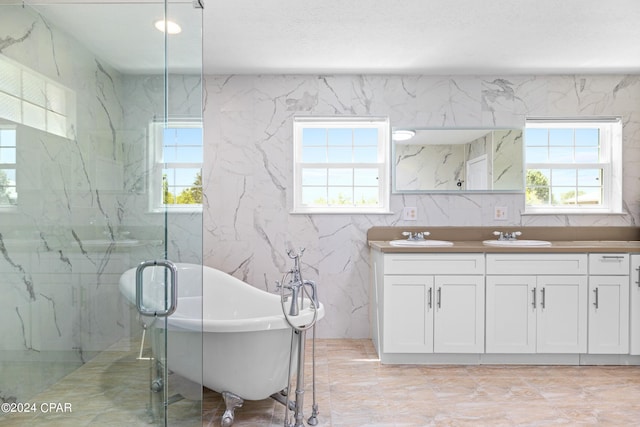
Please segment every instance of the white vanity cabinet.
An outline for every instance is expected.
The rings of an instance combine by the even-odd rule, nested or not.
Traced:
[[[486,353],[585,353],[587,349],[587,271],[588,260],[586,254],[487,254],[486,279],[487,294],[486,299]]]
[[[589,302],[588,325],[588,354],[628,354],[629,347],[629,254],[589,254]]]
[[[630,319],[630,349],[629,353],[632,355],[640,355],[640,254],[632,254],[630,257]]]
[[[382,340],[382,352],[387,353],[482,353],[484,349],[484,256],[480,254],[384,254],[383,259],[383,294],[382,298],[383,314],[381,318]]]

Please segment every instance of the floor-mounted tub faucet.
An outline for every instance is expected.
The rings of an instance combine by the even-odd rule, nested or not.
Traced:
[[[300,290],[303,285],[302,281],[296,281],[292,279],[286,285],[279,281],[276,281],[276,291],[280,290],[283,288],[291,291],[291,303],[288,315],[291,316],[295,316],[299,315],[299,307],[298,298],[300,295]],[[283,301],[288,301],[288,296],[283,295]],[[293,274],[293,269],[288,272]]]
[[[289,316],[298,316],[300,308],[298,298],[300,296],[304,296],[300,293],[300,289],[306,284],[302,277],[300,265],[300,260],[305,249],[301,248],[298,252],[294,252],[294,250],[288,250],[287,255],[294,260],[294,268],[288,272],[292,275],[292,278],[287,285],[279,284],[279,286],[284,286],[285,289],[291,290],[291,305],[289,311]]]

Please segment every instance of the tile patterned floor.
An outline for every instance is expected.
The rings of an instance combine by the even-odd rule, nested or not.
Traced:
[[[318,340],[316,348],[316,369],[320,427],[519,426],[593,425],[612,426],[640,426],[640,367],[494,366],[444,366],[380,365],[370,340]],[[0,417],[0,426],[149,426],[142,402],[148,394],[148,371],[141,370],[134,351],[112,349],[101,354],[34,398],[38,402],[74,402],[73,414],[44,414]],[[274,427],[284,425],[284,406],[268,398],[262,401],[248,401],[236,411],[234,427]],[[186,399],[170,406],[170,426],[195,426],[200,424],[200,402]],[[202,427],[219,426],[224,405],[219,394],[205,389],[202,405]],[[305,418],[309,416],[312,400],[311,387],[310,345],[307,345]]]
[[[317,390],[320,413],[319,427],[344,427],[493,426],[548,426],[565,425],[640,426],[640,367],[619,366],[613,367],[583,366],[446,366],[380,365],[370,340],[319,340],[316,348],[317,362]],[[256,402],[245,402],[244,407],[236,410],[235,427],[274,427],[283,425],[284,406],[268,400]],[[203,426],[218,426],[220,416],[225,408],[218,393],[205,393]],[[305,416],[310,415],[311,393],[308,387],[305,396]],[[306,366],[307,385],[310,385],[310,366]]]

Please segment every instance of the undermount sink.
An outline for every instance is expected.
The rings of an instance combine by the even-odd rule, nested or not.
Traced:
[[[388,243],[392,246],[415,247],[440,247],[453,246],[453,242],[440,240],[433,240],[429,239],[423,240],[413,240],[401,239],[399,240],[393,240]]]
[[[532,247],[547,246],[551,246],[551,242],[547,241],[539,240],[486,240],[482,243],[489,246],[512,247]]]

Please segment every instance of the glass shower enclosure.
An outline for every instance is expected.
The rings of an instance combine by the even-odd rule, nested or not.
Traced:
[[[201,290],[202,240],[202,12],[197,1],[11,1],[0,2],[0,405],[0,425],[162,425],[201,426],[201,328],[189,332],[197,338],[177,356],[172,351],[171,317],[164,316],[174,298],[181,316],[180,289],[188,284],[191,295]],[[174,357],[189,357],[195,371],[189,380],[171,372]],[[139,275],[143,283],[135,286],[136,268],[145,261],[150,266]],[[182,274],[186,264],[193,266],[190,275]],[[176,270],[177,292],[170,286]],[[136,306],[136,295],[142,303],[143,315]],[[185,314],[201,320],[201,312]],[[152,288],[159,300],[149,300]]]

